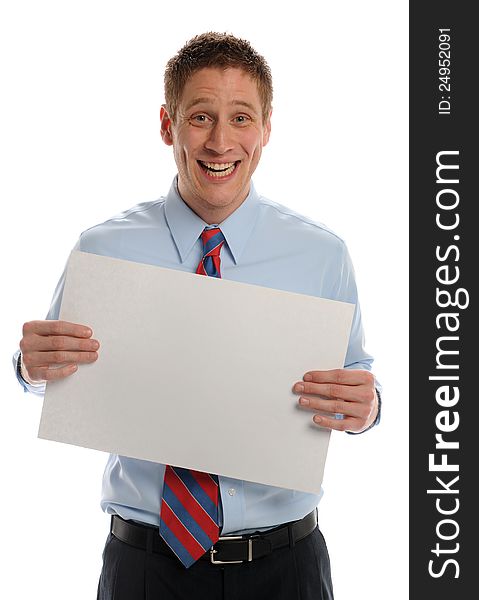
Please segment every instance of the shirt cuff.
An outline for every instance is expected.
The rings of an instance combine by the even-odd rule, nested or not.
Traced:
[[[347,431],[345,432],[351,435],[359,435],[368,431],[372,428],[380,423],[381,415],[381,408],[382,404],[381,395],[380,389],[376,388],[376,392],[378,400],[378,409],[377,414],[375,419],[367,428],[363,430],[358,432]]]
[[[46,381],[38,381],[30,380],[24,369],[22,369],[23,364],[22,355],[20,349],[13,355],[13,363],[15,370],[17,379],[24,389],[25,392],[33,393],[39,395],[43,395],[45,391],[46,385]]]

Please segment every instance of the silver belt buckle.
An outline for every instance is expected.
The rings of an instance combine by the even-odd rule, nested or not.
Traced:
[[[210,560],[212,564],[241,564],[244,560],[234,561],[223,561],[215,560],[214,555],[219,551],[211,547],[210,552]],[[252,538],[248,538],[248,556],[247,561],[250,562],[253,560],[252,545]],[[218,541],[233,540],[243,540],[243,536],[226,536],[222,537],[219,537]]]

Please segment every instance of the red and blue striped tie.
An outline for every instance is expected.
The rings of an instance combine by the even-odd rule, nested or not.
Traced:
[[[165,475],[160,513],[160,535],[187,568],[193,564],[217,542],[219,536],[218,515],[218,477],[215,475],[167,465],[165,471]],[[220,228],[204,229],[201,237],[203,244],[203,256],[195,273],[221,278],[220,252],[225,240]]]
[[[198,266],[196,272],[198,274],[221,278],[220,261],[220,252],[225,240],[224,236],[219,228],[213,228],[211,229],[206,229],[202,232],[201,237],[203,244],[203,257]]]

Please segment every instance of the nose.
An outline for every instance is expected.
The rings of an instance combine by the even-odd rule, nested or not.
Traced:
[[[209,135],[205,142],[205,148],[214,153],[219,155],[224,154],[233,149],[233,142],[229,134],[228,124],[218,121],[209,129]]]

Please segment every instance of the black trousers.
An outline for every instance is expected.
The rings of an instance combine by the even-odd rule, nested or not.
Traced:
[[[103,566],[99,583],[97,600],[290,600],[333,600],[333,596],[329,557],[324,538],[317,527],[312,533],[292,546],[278,549],[268,556],[249,562],[219,566],[204,560],[199,560],[187,570],[174,555],[169,556],[135,548],[122,542],[110,534],[107,540],[103,555]]]

